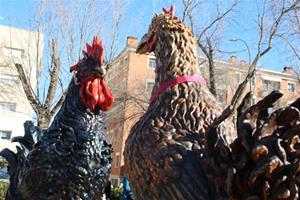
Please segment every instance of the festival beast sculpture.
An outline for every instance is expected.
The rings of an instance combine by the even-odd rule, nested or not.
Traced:
[[[249,107],[251,94],[247,94],[238,109],[237,122],[237,131],[227,128],[231,126],[226,120],[219,124],[213,122],[221,112],[214,99],[203,85],[202,78],[195,76],[198,72],[196,48],[196,40],[188,27],[173,15],[174,7],[169,10],[164,9],[164,14],[156,15],[153,19],[148,32],[143,38],[137,49],[137,53],[147,53],[154,52],[157,58],[156,79],[149,108],[144,115],[133,127],[127,139],[124,153],[126,172],[132,187],[133,192],[137,199],[192,200],[201,199],[205,200],[212,199],[252,200],[267,199],[299,199],[300,173],[299,149],[300,119],[300,98],[287,107],[279,109],[271,114],[267,112],[282,95],[280,91],[275,91],[254,105]],[[225,136],[230,134],[238,137],[229,145]]]
[[[103,65],[104,51],[101,41],[95,36],[92,45],[86,44],[87,50],[83,51],[84,57],[75,65],[70,68],[70,72],[74,72],[74,76],[69,85],[64,103],[51,124],[37,143],[34,143],[33,135],[35,131],[32,124],[28,122],[25,124],[26,132],[24,137],[19,137],[15,139],[21,146],[16,154],[7,149],[3,150],[0,155],[7,159],[9,165],[8,170],[10,177],[10,184],[7,193],[6,199],[11,200],[27,200],[31,199],[35,200],[84,199],[89,200],[96,199],[100,199],[108,182],[108,178],[111,170],[111,145],[107,143],[104,122],[104,111],[109,110],[114,100],[103,79],[105,74],[105,70]]]
[[[253,200],[275,200],[279,199],[294,200],[299,199],[300,175],[300,142],[299,138],[300,132],[300,98],[285,108],[280,108],[272,113],[268,113],[268,109],[273,107],[277,100],[281,98],[283,93],[279,91],[274,91],[254,105],[249,106],[252,98],[251,93],[247,94],[237,110],[237,139],[228,146],[221,137],[217,134],[216,130],[220,128],[219,125],[212,126],[208,132],[206,152],[206,157],[203,166],[206,172],[214,199],[227,199],[238,200],[242,199]]]

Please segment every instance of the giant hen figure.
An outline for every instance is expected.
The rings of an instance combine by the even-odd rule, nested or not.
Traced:
[[[205,85],[205,81],[199,75],[199,67],[197,63],[196,43],[196,39],[189,28],[176,17],[173,14],[173,6],[169,11],[165,9],[163,14],[157,15],[153,18],[147,34],[143,37],[141,42],[137,48],[137,53],[149,53],[154,52],[156,59],[156,78],[150,105],[147,111],[133,127],[126,142],[124,154],[125,158],[125,167],[133,192],[137,199],[178,200],[188,199],[190,200],[201,199],[206,200],[211,199],[212,195],[205,172],[202,168],[202,159],[204,155],[205,137],[205,133],[208,127],[213,121],[215,117],[219,115],[221,110],[215,99],[209,92]],[[226,128],[224,127],[223,133],[226,134]]]
[[[27,130],[24,138],[17,138],[23,148],[18,148],[18,153],[15,154],[7,149],[2,151],[1,155],[7,159],[9,164],[10,184],[7,194],[6,199],[11,200],[67,200],[84,199],[89,200],[100,199],[108,182],[108,177],[111,170],[111,145],[107,143],[104,122],[104,111],[108,110],[112,104],[113,98],[103,79],[105,72],[103,64],[103,49],[102,42],[95,36],[92,45],[87,44],[87,50],[83,51],[84,57],[75,65],[71,69],[74,73],[74,77],[69,85],[65,100],[61,108],[57,114],[49,128],[45,131],[42,138],[35,145],[31,134],[35,130]]]

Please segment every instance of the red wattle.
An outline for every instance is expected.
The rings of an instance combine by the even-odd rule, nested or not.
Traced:
[[[101,81],[103,89],[103,95],[105,96],[105,100],[102,104],[102,110],[105,111],[109,109],[112,105],[113,101],[114,103],[114,99],[112,95],[112,94],[106,84],[102,79]]]
[[[91,110],[92,111],[94,110],[97,105],[101,110],[106,111],[111,107],[113,102],[114,102],[114,99],[110,91],[104,81],[103,78],[95,78],[95,79],[84,82],[86,83],[81,83],[80,91],[80,95],[81,99],[85,106]]]

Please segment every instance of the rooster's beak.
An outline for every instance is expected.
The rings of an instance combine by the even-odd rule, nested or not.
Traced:
[[[99,71],[102,76],[105,76],[106,74],[106,66],[105,65],[101,65]]]
[[[136,48],[136,53],[141,54],[149,53],[149,49],[147,43],[148,45],[149,39],[149,35],[147,34],[145,34],[142,38],[139,44],[138,45],[137,50]]]
[[[106,65],[103,65],[99,66],[95,68],[94,68],[93,72],[94,72],[96,76],[103,77],[106,75]]]

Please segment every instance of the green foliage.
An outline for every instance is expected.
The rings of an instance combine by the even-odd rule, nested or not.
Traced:
[[[0,182],[0,200],[4,200],[5,198],[6,192],[8,188],[8,186],[9,184],[5,182]]]
[[[4,168],[8,165],[7,164],[6,160],[1,157],[0,158],[0,168]]]
[[[117,187],[113,189],[112,188],[111,195],[111,200],[121,200],[122,194],[122,189],[118,187]]]

